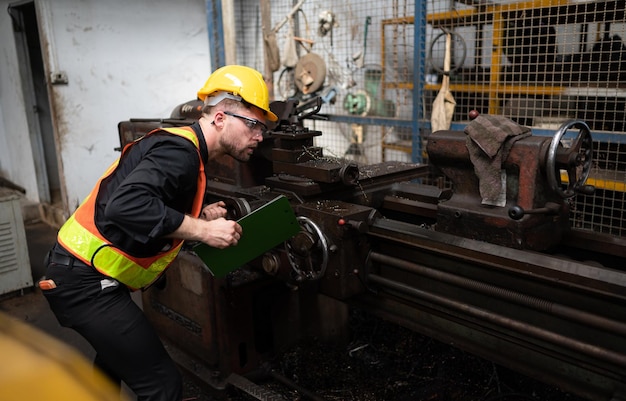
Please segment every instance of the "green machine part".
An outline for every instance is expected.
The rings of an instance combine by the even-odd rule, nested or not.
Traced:
[[[381,83],[382,71],[375,69],[367,69],[364,75],[364,84],[365,90],[360,90],[350,93],[345,96],[343,106],[346,111],[351,114],[366,116],[379,116],[390,117],[395,115],[395,104],[389,100],[381,99],[379,94]]]

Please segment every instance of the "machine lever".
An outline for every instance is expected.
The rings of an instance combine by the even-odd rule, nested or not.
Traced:
[[[574,190],[578,193],[586,195],[593,195],[595,192],[595,187],[592,185],[580,185],[582,186],[575,187]]]
[[[360,233],[364,233],[368,231],[369,227],[367,223],[365,221],[355,220],[349,219],[348,221],[342,218],[338,220],[338,225],[350,227],[354,229],[358,232]]]
[[[296,113],[300,121],[308,117],[310,117],[316,114],[320,111],[322,105],[322,101],[321,97],[317,96],[302,104],[297,106]]]
[[[558,214],[560,209],[560,205],[552,202],[548,202],[544,207],[540,208],[524,210],[523,208],[517,205],[510,208],[508,212],[509,217],[515,220],[519,220],[527,214],[548,214],[546,215]]]

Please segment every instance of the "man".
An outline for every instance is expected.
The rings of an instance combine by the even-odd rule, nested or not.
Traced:
[[[147,287],[157,279],[174,259],[185,240],[200,241],[217,248],[235,245],[244,233],[235,221],[227,220],[224,201],[203,207],[206,182],[204,166],[208,160],[227,154],[241,161],[247,161],[263,137],[267,121],[277,121],[276,115],[270,111],[268,90],[260,73],[245,66],[227,66],[214,71],[197,94],[204,103],[203,113],[198,122],[188,127],[155,130],[141,139],[126,146],[120,157],[102,176],[91,193],[62,227],[48,259],[46,276],[39,285],[61,325],[72,328],[86,338],[97,352],[95,364],[117,382],[123,381],[137,394],[138,400],[180,400],[182,396],[182,382],[179,372],[148,321],[130,296],[130,291]]]

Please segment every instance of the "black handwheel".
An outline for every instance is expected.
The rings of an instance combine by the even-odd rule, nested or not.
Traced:
[[[440,28],[444,31],[439,33],[431,42],[428,54],[427,55],[427,63],[430,63],[434,70],[442,74],[448,74],[450,75],[462,67],[466,59],[467,51],[467,45],[462,35],[444,28]],[[461,46],[452,45],[452,48],[456,50],[461,49],[461,54],[460,59],[456,57],[451,61],[455,66],[448,71],[444,71],[444,69],[435,64],[434,60],[435,56],[433,54],[435,43],[443,37],[445,42],[445,38],[448,33],[450,33],[453,41],[457,41]],[[458,57],[458,52],[453,51]],[[445,51],[445,45],[444,47],[444,53]]]
[[[550,144],[547,155],[546,162],[546,172],[549,185],[551,189],[565,199],[572,197],[584,187],[584,184],[589,175],[592,163],[592,149],[593,151],[592,139],[589,127],[585,122],[577,120],[571,120],[564,123],[555,134]],[[567,130],[578,129],[578,133],[570,146],[566,148],[561,142]],[[568,180],[567,187],[562,190],[560,170],[567,170]]]
[[[299,233],[287,241],[285,243],[288,259],[296,275],[296,280],[317,280],[323,277],[328,263],[329,255],[329,248],[327,240],[319,226],[306,216],[298,216],[297,219],[302,229]]]

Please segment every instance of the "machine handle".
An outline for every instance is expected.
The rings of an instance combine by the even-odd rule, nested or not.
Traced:
[[[574,190],[578,193],[586,195],[593,195],[595,192],[595,186],[591,185],[582,185],[574,188]]]
[[[552,202],[548,202],[544,207],[540,208],[524,210],[523,208],[517,205],[510,208],[508,212],[509,217],[514,220],[519,220],[527,214],[541,214],[554,215],[558,214],[560,209],[560,205]]]

